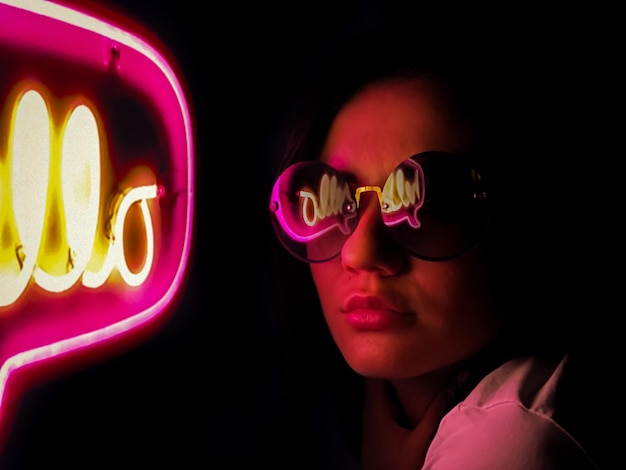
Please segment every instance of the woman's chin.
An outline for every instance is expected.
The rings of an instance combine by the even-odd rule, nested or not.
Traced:
[[[352,351],[344,354],[344,358],[352,370],[362,376],[369,378],[388,379],[390,380],[403,377],[405,375],[399,369],[397,360],[392,357],[383,354],[372,352],[356,352]]]

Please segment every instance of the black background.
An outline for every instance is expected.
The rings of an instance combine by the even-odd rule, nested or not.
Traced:
[[[501,42],[506,55],[507,40],[529,46],[529,55],[543,54],[543,62],[554,69],[563,66],[560,97],[572,96],[571,109],[580,112],[586,123],[562,130],[564,137],[574,133],[578,139],[594,120],[593,134],[574,144],[569,136],[563,151],[573,151],[573,161],[588,161],[589,153],[614,127],[589,117],[591,112],[600,117],[611,110],[605,79],[611,75],[607,39],[596,34],[610,18],[610,12],[536,11],[456,10],[443,4],[437,9],[423,2],[410,3],[377,1],[232,2],[231,6],[208,2],[166,2],[118,0],[110,3],[154,32],[174,52],[190,90],[197,134],[196,229],[189,279],[177,309],[158,332],[128,350],[30,388],[24,396],[12,432],[0,462],[0,469],[65,468],[230,468],[254,462],[265,446],[265,426],[275,409],[276,383],[275,350],[276,344],[263,264],[256,241],[264,213],[267,181],[271,177],[272,147],[291,97],[310,70],[344,35],[376,22],[385,15],[404,16],[405,27],[429,27],[445,38],[455,37],[458,28],[493,37],[493,43]],[[235,175],[242,194],[225,198],[224,175]],[[552,47],[547,51],[541,46],[546,40]]]

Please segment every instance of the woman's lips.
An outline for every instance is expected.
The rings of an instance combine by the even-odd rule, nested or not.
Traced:
[[[346,321],[353,327],[360,330],[377,331],[390,329],[404,325],[406,325],[409,314],[401,311],[392,303],[376,297],[353,296],[347,301],[342,311],[346,316]]]

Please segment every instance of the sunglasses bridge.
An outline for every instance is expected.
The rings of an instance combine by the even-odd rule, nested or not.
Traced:
[[[378,186],[366,185],[368,186],[361,186],[356,188],[355,192],[355,196],[357,208],[361,207],[360,206],[360,198],[362,193],[367,192],[375,192],[378,198],[381,209],[385,209],[388,207],[388,203],[383,203],[382,198],[382,189]]]

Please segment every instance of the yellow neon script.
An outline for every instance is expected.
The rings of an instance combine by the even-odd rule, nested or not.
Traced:
[[[109,211],[101,211],[101,183],[102,179],[101,142],[97,118],[87,104],[79,103],[74,106],[58,132],[53,125],[48,107],[41,93],[30,88],[19,96],[13,109],[7,146],[0,142],[0,307],[11,305],[20,297],[32,281],[48,292],[63,292],[70,288],[82,277],[82,285],[91,288],[97,288],[105,283],[115,268],[126,284],[136,286],[142,284],[148,276],[154,257],[154,231],[148,200],[157,198],[156,184],[135,187],[124,190],[113,199]],[[138,271],[129,268],[124,248],[124,226],[128,215],[137,202],[145,232],[144,263]]]
[[[413,181],[405,180],[405,171],[401,169],[394,172],[387,181],[383,189],[382,199],[384,203],[382,207],[383,212],[389,213],[393,213],[404,207],[408,207],[414,205],[421,197],[421,191],[418,171],[414,170]]]
[[[312,192],[304,189],[300,190],[299,195],[303,198],[302,207],[302,217],[304,222],[309,226],[314,226],[318,221],[330,216],[339,214],[344,210],[346,202],[353,202],[349,187],[346,183],[340,189],[338,186],[338,181],[336,176],[329,177],[326,173],[321,178],[319,186],[318,197]]]

